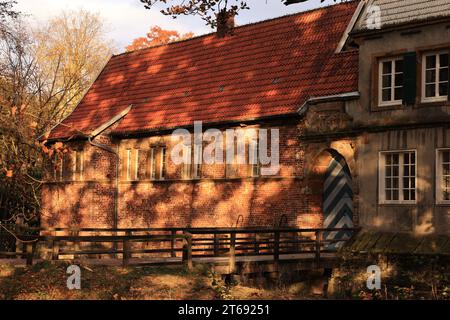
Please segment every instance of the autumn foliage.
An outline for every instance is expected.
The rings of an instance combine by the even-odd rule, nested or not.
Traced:
[[[165,44],[177,41],[188,39],[195,35],[191,32],[181,34],[174,30],[165,30],[158,26],[152,26],[146,36],[147,37],[141,37],[134,39],[130,45],[126,47],[126,51],[132,51]]]
[[[0,0],[0,220],[26,221],[37,223],[40,206],[40,191],[44,166],[58,154],[68,152],[64,143],[47,144],[45,139],[50,129],[58,123],[73,110],[112,53],[112,44],[104,37],[105,33],[100,17],[81,10],[63,13],[44,24],[34,26],[28,25],[21,15],[11,13],[13,2],[9,1],[9,6],[3,6]]]

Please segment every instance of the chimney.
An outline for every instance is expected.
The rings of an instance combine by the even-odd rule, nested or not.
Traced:
[[[229,11],[224,8],[217,14],[216,13],[217,25],[217,36],[220,37],[224,37],[227,35],[231,35],[233,31],[233,29],[235,25],[235,13]]]

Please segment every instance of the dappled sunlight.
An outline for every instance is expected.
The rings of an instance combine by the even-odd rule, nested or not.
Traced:
[[[418,235],[426,235],[431,234],[435,232],[433,212],[430,208],[424,212],[421,213],[414,230],[414,233]]]
[[[114,56],[105,68],[94,85],[75,111],[65,122],[83,132],[92,130],[113,117],[130,104],[135,106],[112,132],[116,134],[138,131],[190,125],[196,120],[208,122],[238,121],[268,116],[295,113],[297,109],[311,94],[324,95],[356,90],[357,73],[354,68],[341,68],[348,65],[357,65],[357,53],[335,55],[334,51],[355,8],[354,2],[239,27],[235,29],[233,35],[218,39],[215,34],[207,35],[176,43]],[[71,133],[67,128],[58,127],[53,133],[53,137],[61,137]]]

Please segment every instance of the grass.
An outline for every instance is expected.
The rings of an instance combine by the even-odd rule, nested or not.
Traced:
[[[81,265],[81,290],[69,290],[66,285],[67,277],[66,270],[69,264],[62,263],[54,264],[43,262],[30,267],[18,267],[6,265],[0,265],[0,300],[132,300],[163,300],[167,299],[174,300],[192,299],[197,300],[228,299],[301,299],[309,298],[305,293],[303,285],[298,283],[287,286],[269,289],[261,287],[251,287],[238,284],[228,286],[220,279],[203,267],[190,272],[180,266],[166,267],[130,267],[126,268],[106,266],[93,266],[89,267]]]

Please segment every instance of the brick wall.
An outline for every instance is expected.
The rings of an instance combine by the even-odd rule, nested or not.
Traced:
[[[129,139],[115,140],[109,137],[107,132],[96,138],[95,142],[105,144],[117,150],[121,157],[119,169],[118,227],[203,227],[207,226],[222,227],[235,226],[239,218],[239,226],[276,226],[284,215],[288,226],[309,227],[320,227],[322,218],[320,208],[315,208],[312,204],[312,195],[308,193],[306,174],[308,163],[315,160],[312,152],[305,158],[305,146],[299,140],[303,129],[298,119],[290,120],[286,119],[260,124],[255,128],[278,128],[280,132],[280,171],[278,176],[270,177],[249,177],[249,170],[244,164],[240,166],[238,175],[232,178],[226,177],[225,164],[202,165],[202,179],[190,180],[182,180],[182,167],[167,161],[166,175],[164,181],[150,181],[147,154],[151,147],[164,145],[167,149],[168,160],[173,143],[169,134]],[[49,182],[43,186],[42,226],[113,227],[116,165],[116,159],[113,154],[84,142],[68,145],[72,147],[83,148],[85,155],[85,169],[83,181],[71,181],[72,174],[67,173],[62,181],[51,181],[52,174],[48,175]],[[127,181],[123,163],[124,151],[130,148],[142,150],[139,160],[139,181]],[[66,167],[70,169],[70,161]]]

